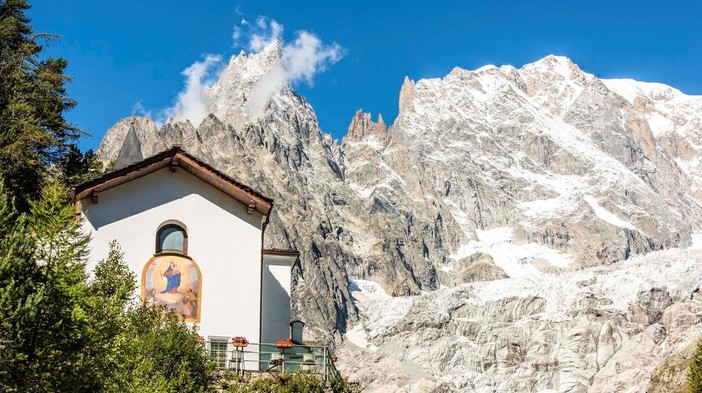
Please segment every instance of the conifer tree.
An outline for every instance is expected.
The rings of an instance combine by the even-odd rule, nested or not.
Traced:
[[[60,172],[57,176],[65,186],[71,187],[99,176],[103,173],[103,164],[97,157],[94,152],[90,149],[82,153],[76,145],[69,145],[67,154],[58,161],[57,168]]]
[[[38,268],[35,264],[30,263],[34,248],[34,238],[28,235],[26,220],[23,216],[17,217],[4,193],[0,181],[0,391],[21,391],[23,386],[27,386],[31,383],[30,368],[27,362],[28,354],[24,351],[31,330],[29,327],[43,299],[43,295],[36,285],[37,278],[39,277]]]
[[[58,185],[50,185],[43,192],[40,200],[30,203],[30,215],[19,215],[0,241],[0,315],[3,337],[0,366],[0,378],[8,391],[35,391],[68,390],[85,377],[80,372],[81,349],[84,345],[87,320],[84,304],[86,293],[84,263],[88,238],[81,233],[74,208],[66,203],[66,191]],[[5,199],[0,205],[9,206]]]
[[[70,79],[63,74],[68,62],[62,58],[40,58],[42,43],[57,37],[45,34],[35,34],[25,13],[30,7],[26,0],[0,0],[0,177],[4,180],[7,193],[13,197],[20,211],[27,211],[29,200],[37,199],[42,188],[48,166],[61,160],[69,151],[69,145],[76,142],[82,132],[63,117],[64,113],[75,106],[76,102],[67,95],[65,84]]]
[[[25,13],[29,6],[26,0],[0,0],[0,392],[203,392],[211,387],[213,363],[197,340],[197,334],[172,312],[135,302],[136,279],[125,263],[117,245],[113,244],[107,259],[99,263],[90,281],[85,269],[89,238],[80,229],[81,223],[68,199],[66,189],[53,181],[58,179],[69,185],[86,180],[98,169],[92,152],[82,154],[73,144],[82,133],[64,119],[63,114],[76,104],[66,95],[65,59],[39,58],[42,48],[39,42],[53,37],[34,34]]]

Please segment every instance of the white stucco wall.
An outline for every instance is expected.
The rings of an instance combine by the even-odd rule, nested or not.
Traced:
[[[202,336],[245,336],[252,342],[260,342],[261,294],[261,229],[263,216],[259,212],[247,213],[247,207],[181,169],[174,174],[165,168],[156,172],[100,193],[98,204],[92,204],[89,197],[81,201],[81,212],[85,219],[83,229],[92,235],[89,269],[107,256],[110,241],[117,239],[121,247],[127,264],[136,274],[140,294],[143,267],[155,253],[155,237],[160,224],[170,220],[177,220],[185,225],[188,236],[188,254],[198,265],[202,274],[201,321],[198,325]]]
[[[295,257],[276,255],[264,255],[262,311],[262,328],[261,337],[264,343],[274,343],[276,339],[286,338],[290,336],[290,302],[291,264],[297,258]]]

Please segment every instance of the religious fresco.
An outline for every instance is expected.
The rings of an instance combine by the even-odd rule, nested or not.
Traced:
[[[200,322],[200,310],[201,276],[199,268],[193,260],[180,255],[160,255],[151,259],[145,266],[142,277],[142,299],[146,304],[155,305],[163,305],[174,310],[178,314],[183,316],[186,322]]]

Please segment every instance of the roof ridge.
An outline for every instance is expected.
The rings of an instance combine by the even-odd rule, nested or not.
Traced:
[[[181,146],[172,146],[172,147],[120,169],[109,172],[95,179],[90,180],[74,186],[73,202],[86,198],[91,194],[98,193],[154,172],[169,165],[176,170],[180,163],[172,159],[180,155],[193,163],[183,167],[187,171],[209,184],[244,204],[249,203],[249,209],[254,209],[265,215],[269,214],[273,204],[273,199],[229,176],[186,151]],[[231,190],[211,179],[205,174],[192,172],[193,169],[207,172],[249,196],[249,201],[245,201],[236,190]],[[265,206],[260,206],[255,200],[259,200]],[[189,169],[192,164],[193,168]]]

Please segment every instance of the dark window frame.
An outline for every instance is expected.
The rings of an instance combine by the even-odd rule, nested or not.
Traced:
[[[156,234],[155,243],[155,248],[156,254],[167,253],[173,253],[182,254],[177,250],[163,250],[161,242],[161,236],[163,232],[169,229],[174,229],[182,232],[183,236],[183,246],[182,255],[187,256],[188,254],[188,235],[186,230],[181,226],[177,224],[166,224],[159,228]]]

